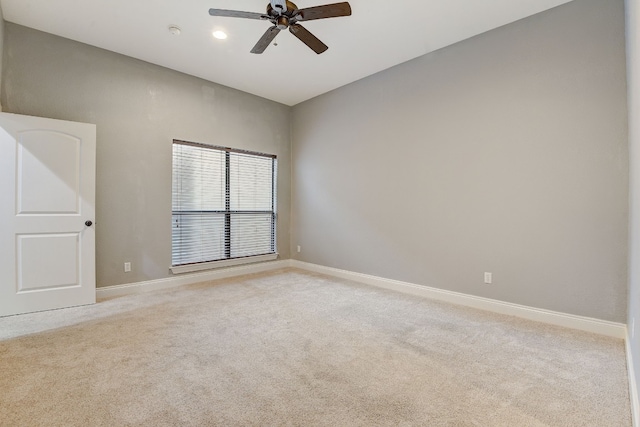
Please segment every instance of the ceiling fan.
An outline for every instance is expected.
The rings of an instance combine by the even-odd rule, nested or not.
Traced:
[[[270,0],[265,13],[246,12],[240,11],[217,9],[209,9],[209,15],[214,16],[245,18],[270,21],[274,25],[268,29],[252,49],[250,53],[259,54],[263,53],[280,31],[288,28],[291,33],[319,55],[329,48],[299,23],[313,20],[351,15],[351,8],[348,2],[336,3],[300,9],[293,3],[287,0]]]

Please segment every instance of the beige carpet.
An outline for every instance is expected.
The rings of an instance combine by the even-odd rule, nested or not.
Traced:
[[[0,319],[0,425],[5,426],[520,426],[631,426],[623,341],[431,301],[295,270],[283,271],[112,299],[95,305]]]

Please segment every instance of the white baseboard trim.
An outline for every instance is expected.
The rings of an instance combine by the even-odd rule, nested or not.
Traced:
[[[498,313],[594,333],[627,340],[628,346],[627,327],[623,324],[531,307],[415,284],[303,262],[296,260],[280,260],[179,275],[167,278],[98,288],[96,290],[96,298],[101,299],[176,287],[205,281],[221,279],[291,267],[332,276],[386,289]]]
[[[404,293],[419,296],[498,313],[555,325],[622,339],[626,339],[626,325],[618,323],[580,316],[531,307],[450,291],[380,277],[327,267],[295,260],[290,260],[291,266],[297,268],[357,282]]]
[[[290,260],[279,260],[218,269],[202,272],[183,274],[172,277],[127,284],[102,287],[96,288],[96,296],[98,299],[115,297],[164,289],[207,281],[228,278],[238,276],[275,270],[290,267]]]
[[[640,404],[636,380],[635,369],[631,349],[631,337],[627,335],[625,342],[627,364],[629,387],[629,391],[631,408],[632,422],[634,427],[640,427]]]

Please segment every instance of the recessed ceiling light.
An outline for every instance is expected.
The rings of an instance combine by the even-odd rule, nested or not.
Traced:
[[[227,38],[227,34],[223,31],[218,30],[213,32],[213,36],[218,39],[223,40]]]
[[[174,25],[172,25],[168,27],[169,32],[173,35],[177,35],[176,36],[181,34],[181,30],[178,26]]]

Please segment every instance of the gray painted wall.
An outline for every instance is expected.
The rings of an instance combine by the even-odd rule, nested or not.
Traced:
[[[293,107],[293,178],[292,247],[300,245],[303,252],[292,256],[303,261],[541,308],[619,322],[626,322],[627,288],[628,165],[624,24],[623,0],[578,0],[476,37],[377,74]],[[493,272],[493,285],[482,284],[484,271]]]
[[[2,59],[3,55],[4,45],[4,32],[5,22],[3,17],[3,13],[0,4],[0,83],[2,80],[2,72],[3,66],[2,68],[3,63]],[[0,111],[2,111],[2,106],[1,101],[0,102]],[[1,86],[0,88],[0,100],[1,100]]]
[[[6,112],[93,123],[97,125],[96,253],[98,287],[168,277],[171,260],[171,145],[174,138],[277,154],[279,163],[278,192],[278,249],[282,258],[289,258],[290,174],[290,107],[124,56],[6,22],[4,53],[4,75],[2,81],[2,103]],[[132,273],[123,273],[124,261],[132,262]]]
[[[630,177],[630,229],[629,262],[629,310],[628,321],[631,352],[635,369],[635,382],[640,385],[640,340],[638,336],[640,321],[640,27],[640,0],[626,0],[627,60],[629,127]]]

